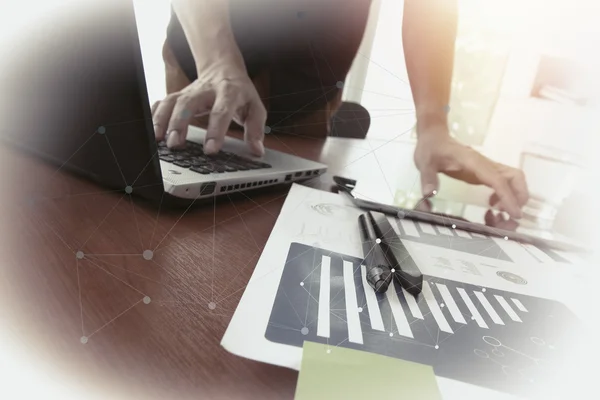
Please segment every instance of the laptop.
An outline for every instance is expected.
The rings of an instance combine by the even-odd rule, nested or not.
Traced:
[[[326,165],[269,149],[259,158],[252,156],[244,141],[227,136],[221,152],[214,156],[204,155],[203,148],[205,130],[190,126],[186,147],[181,150],[171,150],[155,140],[133,0],[72,0],[50,10],[47,14],[13,35],[0,72],[0,87],[3,99],[0,114],[3,122],[0,132],[2,139],[49,161],[62,170],[66,169],[85,176],[106,187],[153,200],[185,204],[222,195],[315,178],[327,171]]]

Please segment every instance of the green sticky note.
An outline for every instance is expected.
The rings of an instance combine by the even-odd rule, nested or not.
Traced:
[[[431,366],[421,364],[361,351],[305,341],[300,372],[295,395],[295,400],[372,399],[382,400],[393,399],[399,399],[436,400],[441,398],[433,370]]]

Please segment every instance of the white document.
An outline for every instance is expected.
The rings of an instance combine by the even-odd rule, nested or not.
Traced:
[[[223,338],[221,343],[224,348],[239,356],[299,370],[302,356],[302,348],[274,343],[265,339],[265,332],[291,242],[298,242],[327,249],[357,257],[362,257],[362,246],[359,234],[357,220],[362,211],[350,206],[346,205],[342,196],[294,184],[290,190],[278,219]]]
[[[281,336],[290,331],[297,338],[303,335],[335,346],[347,344],[368,346],[375,334],[390,348],[416,342],[423,351],[435,351],[445,346],[449,337],[478,329],[482,337],[493,337],[498,326],[509,328],[515,324],[522,326],[533,321],[532,309],[539,309],[540,303],[534,303],[530,299],[560,301],[582,319],[594,312],[596,302],[590,303],[582,293],[592,292],[597,280],[590,278],[589,268],[582,264],[541,263],[513,242],[461,235],[441,241],[439,235],[414,235],[412,221],[399,222],[406,234],[400,238],[422,272],[430,280],[424,282],[424,296],[414,299],[401,287],[390,286],[398,291],[378,297],[366,283],[357,216],[364,212],[347,203],[343,196],[293,184],[267,243],[222,340],[221,345],[234,355],[298,370],[302,359],[302,343],[284,344],[285,340],[270,340],[267,333],[272,327],[271,319],[276,306],[291,307],[294,312],[282,313],[290,316],[290,326],[279,326]],[[515,398],[505,393],[445,377],[437,376],[438,385],[444,399],[481,398]],[[288,265],[295,265],[289,258],[294,246],[319,254],[312,265],[307,261],[294,267],[302,271],[287,292],[284,304],[276,301],[286,279],[295,271]],[[345,339],[336,338],[341,326],[346,330]],[[429,332],[421,325],[429,319]],[[310,274],[310,285],[303,283]],[[485,343],[472,344],[482,349]],[[314,308],[314,317],[307,311]],[[303,268],[310,268],[308,275]]]

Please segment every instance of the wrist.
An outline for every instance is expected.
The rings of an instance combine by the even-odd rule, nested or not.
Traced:
[[[229,0],[171,0],[174,11],[180,23],[194,59],[196,65],[197,73],[215,65],[230,65],[235,64],[244,66],[243,59],[234,36],[230,21]]]
[[[435,135],[436,136],[449,136],[449,131],[446,112],[445,111],[441,113],[438,112],[434,113],[421,113],[417,112],[416,129],[418,137],[425,136]]]
[[[234,40],[232,39],[227,39],[221,38],[214,41],[215,45],[201,48],[193,48],[192,51],[195,60],[196,68],[198,75],[201,75],[204,71],[209,70],[214,68],[218,69],[224,66],[236,67],[242,70],[245,70],[244,60]]]

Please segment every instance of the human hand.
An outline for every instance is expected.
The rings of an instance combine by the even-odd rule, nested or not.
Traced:
[[[153,122],[157,142],[166,139],[168,148],[179,148],[185,145],[188,129],[192,119],[200,114],[209,113],[209,119],[203,151],[207,154],[215,154],[220,150],[232,120],[244,127],[244,137],[254,155],[260,156],[264,155],[264,130],[267,114],[264,106],[252,82],[248,76],[243,64],[233,59],[226,59],[211,64],[203,68],[198,74],[198,79],[180,91],[169,94],[161,101],[154,104],[152,108]]]
[[[487,210],[484,216],[484,220],[486,225],[492,227],[508,231],[516,231],[519,226],[518,222],[510,218],[506,218],[502,213],[495,212],[492,210]]]
[[[494,206],[498,205],[499,209],[507,212],[513,219],[522,217],[521,207],[529,200],[529,195],[525,177],[522,171],[494,162],[471,148],[460,143],[449,136],[447,128],[442,124],[434,126],[430,126],[420,132],[414,155],[415,164],[421,175],[422,192],[424,196],[431,196],[439,187],[438,173],[443,173],[451,177],[473,184],[483,184],[493,189],[495,193],[490,197],[490,205]]]

